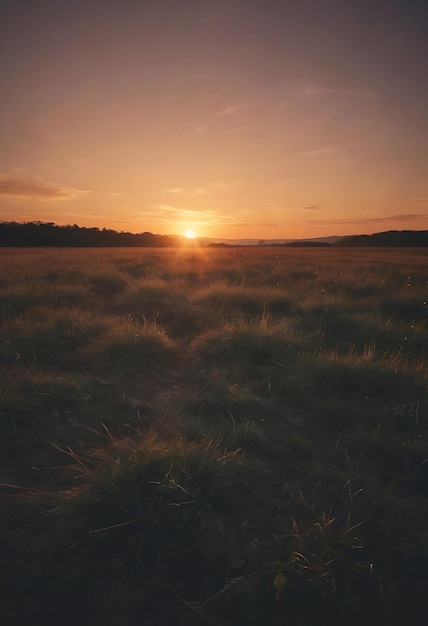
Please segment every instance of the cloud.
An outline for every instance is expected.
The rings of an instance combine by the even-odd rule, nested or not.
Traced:
[[[190,191],[190,195],[204,195],[208,190],[208,188],[201,187],[197,187]]]
[[[157,211],[166,212],[179,212],[183,210],[178,207],[172,206],[173,205],[161,204],[156,204],[158,205],[154,205],[150,208]],[[150,212],[151,216],[152,215],[156,213]]]
[[[361,187],[370,188],[374,188],[383,186],[387,183],[385,182],[387,181],[380,179],[376,180],[368,180],[362,181],[359,183]]]
[[[187,191],[183,188],[179,187],[174,187],[176,188],[168,188],[164,190],[168,192],[169,193],[178,194],[182,194],[186,192]]]
[[[425,218],[428,219],[428,216],[423,214],[403,213],[380,217],[354,218],[328,218],[322,219],[304,220],[309,223],[324,224],[335,224],[340,225],[374,223],[396,221],[411,221]]]
[[[241,221],[239,222],[233,222],[229,223],[229,226],[236,228],[237,227],[242,228],[246,228],[253,224],[251,222],[247,222]]]
[[[152,212],[152,215],[156,215],[160,213],[174,213],[178,216],[184,216],[188,217],[200,213],[205,213],[203,214],[214,213],[209,209],[204,209],[200,207],[194,208],[182,208],[166,204],[159,204],[151,206],[151,209],[155,209],[156,213]]]
[[[140,219],[150,218],[151,220],[155,220],[162,223],[170,223],[190,222],[195,225],[214,226],[226,225],[228,226],[239,218],[236,213],[232,215],[227,213],[222,213],[211,209],[191,208],[182,208],[167,204],[158,204],[150,206],[147,211],[142,211],[138,213]],[[252,219],[245,222],[243,218],[242,223],[253,225],[255,223]],[[266,224],[260,224],[261,226]]]
[[[263,227],[273,227],[277,228],[282,226],[281,225],[280,223],[270,222],[262,222],[246,221],[243,221],[239,222],[235,222],[230,224],[230,226],[237,227],[249,227],[253,228],[254,226]]]
[[[237,108],[236,106],[230,106],[216,113],[217,116],[226,116],[236,112]]]
[[[303,88],[302,93],[303,95],[312,96],[334,93],[335,90],[331,88],[321,86],[316,83],[308,82]]]
[[[336,145],[329,145],[327,146],[326,146],[304,152],[303,155],[311,158],[326,157],[324,156],[330,155],[334,153],[340,148]]]
[[[238,110],[238,107],[232,105],[225,108],[216,112],[214,117],[210,113],[210,119],[206,121],[201,122],[193,128],[193,132],[197,133],[201,133],[216,126],[215,119],[217,117],[226,117],[234,113]]]
[[[428,216],[425,214],[413,214],[399,213],[401,214],[396,214],[385,218],[384,217],[385,221],[392,220],[399,220],[410,221],[415,219],[419,219],[423,218],[428,219]]]
[[[217,187],[225,189],[237,187],[241,185],[245,182],[244,179],[234,179],[236,180],[224,181],[215,181],[214,185]]]
[[[90,193],[89,191],[60,186],[48,183],[41,180],[26,180],[21,178],[17,178],[9,175],[2,175],[0,178],[0,196],[14,197],[24,199],[32,199],[41,201],[54,200],[70,200],[80,195]]]
[[[303,156],[323,164],[329,167],[341,167],[351,165],[354,163],[354,159],[340,154],[341,147],[337,145],[330,145],[303,152]]]
[[[316,211],[321,209],[322,205],[315,204],[313,205],[308,205],[301,207],[301,208],[305,210],[309,210]]]
[[[187,188],[179,187],[175,187],[173,188],[168,188],[164,190],[168,192],[169,193],[180,195],[201,195],[205,194],[208,190],[208,188],[204,187]]]
[[[289,177],[291,178],[287,178],[279,179],[272,184],[280,186],[281,185],[287,185],[295,181],[295,178]]]
[[[376,98],[376,93],[366,90],[357,90],[338,88],[334,88],[318,84],[319,83],[307,81],[304,85],[300,95],[314,97],[321,95],[336,94],[340,95],[340,94],[360,97],[365,98]]]

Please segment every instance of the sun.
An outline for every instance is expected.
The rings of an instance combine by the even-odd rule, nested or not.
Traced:
[[[195,239],[196,236],[194,230],[192,229],[187,229],[185,232],[185,237],[188,239]]]

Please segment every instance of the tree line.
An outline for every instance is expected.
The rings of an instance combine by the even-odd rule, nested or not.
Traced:
[[[80,227],[76,225],[59,226],[51,222],[32,221],[27,223],[7,222],[0,222],[0,246],[27,247],[41,246],[72,247],[165,247],[177,245],[181,238],[177,236],[159,235],[148,232],[137,234],[126,232],[118,232],[111,229],[91,227]]]

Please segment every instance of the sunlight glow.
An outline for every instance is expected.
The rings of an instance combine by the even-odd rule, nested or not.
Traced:
[[[185,232],[185,237],[188,239],[195,239],[196,236],[194,230],[191,229],[187,229]]]

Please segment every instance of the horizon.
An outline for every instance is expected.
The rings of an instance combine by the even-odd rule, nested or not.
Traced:
[[[194,232],[189,230],[182,233],[160,233],[144,230],[138,232],[126,231],[122,231],[94,225],[90,226],[82,226],[78,224],[60,224],[52,222],[36,220],[26,222],[6,221],[0,219],[0,226],[3,224],[16,224],[19,226],[31,225],[38,226],[52,226],[55,228],[62,228],[95,229],[99,231],[106,230],[111,230],[118,234],[145,235],[152,235],[156,237],[176,237],[186,240],[190,243],[196,243],[206,241],[214,243],[231,242],[261,242],[265,243],[274,242],[284,242],[320,240],[334,239],[338,240],[353,236],[362,237],[368,237],[392,233],[428,233],[428,229],[419,230],[409,229],[404,229],[400,230],[394,229],[390,229],[386,231],[377,231],[370,233],[355,233],[351,235],[334,235],[332,234],[319,237],[283,238],[284,237],[263,238],[233,237],[235,238],[221,237],[207,237],[197,236]]]
[[[428,41],[424,33],[428,17],[428,5],[420,1],[412,3],[362,0],[358,3],[308,0],[303,3],[249,0],[186,0],[175,6],[167,1],[106,0],[102,3],[40,0],[36,3],[6,3],[0,10],[3,55],[0,60],[3,115],[0,124],[3,140],[0,155],[0,221],[42,221],[129,232],[185,236],[190,231],[198,239],[294,240],[369,234],[391,230],[426,230],[428,226],[428,182],[427,171]]]

